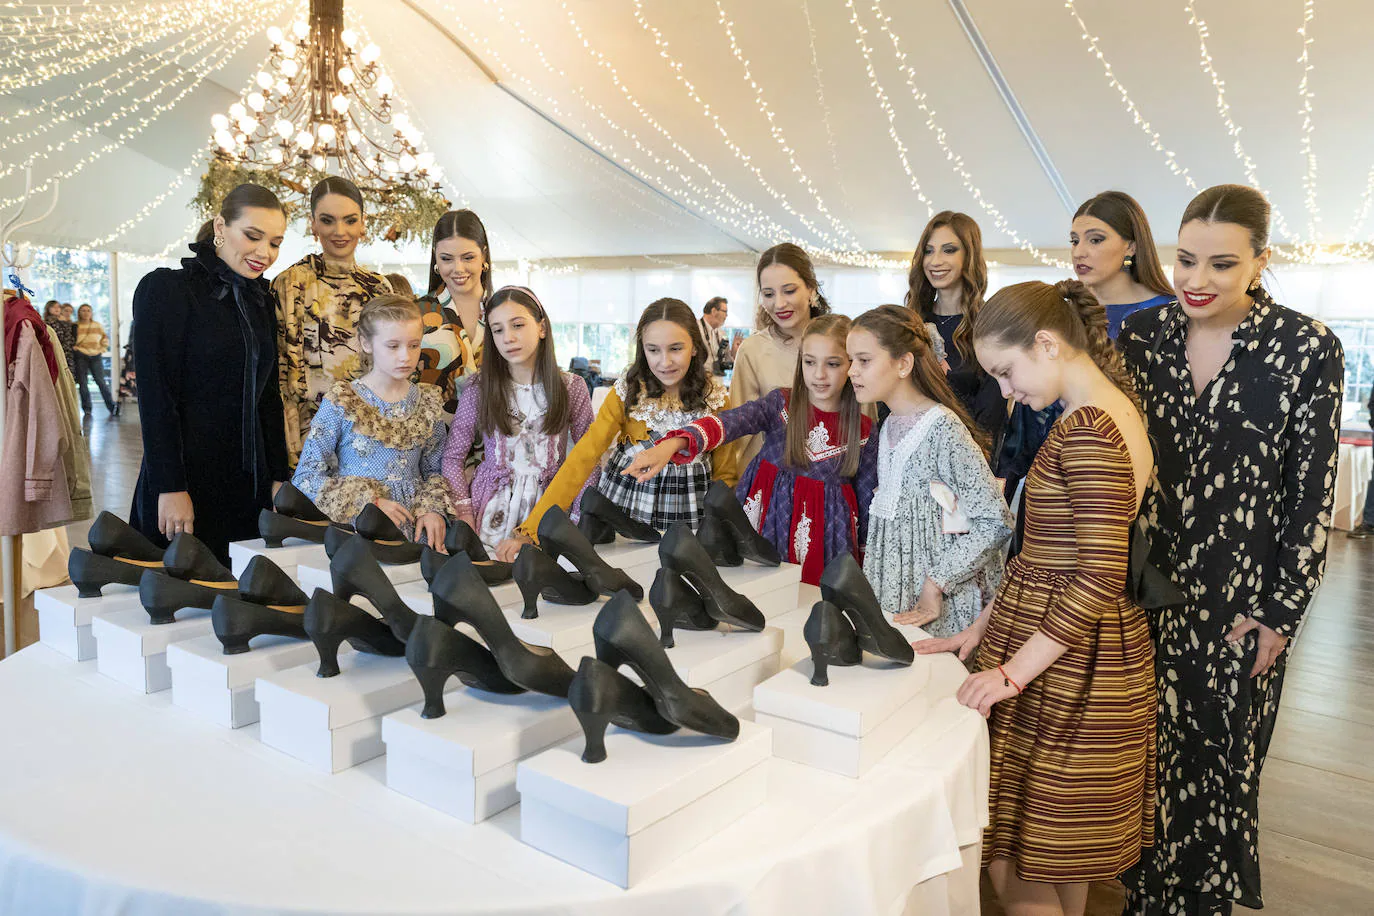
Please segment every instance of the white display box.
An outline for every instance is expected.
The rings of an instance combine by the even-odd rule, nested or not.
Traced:
[[[265,743],[324,772],[338,772],[384,754],[381,721],[385,715],[422,700],[422,689],[403,657],[387,657],[352,651],[339,651],[340,674],[329,678],[316,677],[317,661],[258,677],[254,693],[260,709],[260,738]]]
[[[732,743],[686,731],[666,736],[642,735],[612,727],[606,735],[607,760],[589,765],[579,759],[585,742],[581,735],[518,764],[522,842],[626,889],[633,886],[714,835],[767,800],[766,762],[771,752],[771,730],[742,720],[740,736]]]
[[[155,693],[171,687],[171,674],[166,659],[167,648],[172,643],[191,639],[212,633],[210,610],[197,608],[182,609],[177,612],[177,619],[170,623],[154,625],[142,605],[136,601],[131,607],[97,613],[92,619],[92,632],[98,644],[97,668],[102,674],[142,692]]]
[[[396,586],[397,593],[411,609],[421,614],[433,615],[433,597],[428,588],[428,583],[421,579]],[[517,608],[517,617],[523,601],[518,587],[512,580],[493,586],[487,586],[499,605],[504,609],[512,607]]]
[[[771,626],[758,633],[725,630],[697,631],[674,629],[675,648],[665,650],[673,667],[689,687],[705,689],[724,708],[735,710],[750,702],[755,686],[778,673],[783,634],[779,629]],[[624,667],[622,673],[637,681],[636,674]]]
[[[91,628],[94,614],[134,607],[141,609],[138,586],[112,584],[104,587],[102,596],[93,598],[81,598],[75,585],[67,585],[39,590],[34,593],[34,604],[38,615],[41,642],[78,661],[86,661],[96,657],[98,647]]]
[[[303,564],[327,568],[329,559],[322,544],[295,538],[286,538],[280,548],[267,547],[265,540],[259,538],[231,543],[229,547],[232,571],[236,578],[242,576],[244,570],[253,557],[261,555],[269,559],[291,578],[296,578],[297,567]]]
[[[751,600],[767,620],[797,610],[801,571],[801,566],[794,564],[785,563],[777,567],[762,567],[747,561],[743,566],[717,568],[726,585]]]
[[[312,595],[315,589],[319,588],[332,592],[333,588],[328,559],[322,555],[318,562],[302,563],[297,566],[295,577],[298,583],[307,596]],[[418,580],[424,586],[418,562],[409,564],[395,565],[381,564],[381,569],[395,587]],[[372,607],[371,602],[358,595],[352,602],[365,607]]]
[[[774,756],[855,778],[863,776],[922,721],[929,707],[929,695],[925,690],[931,674],[928,660],[918,655],[911,666],[903,667],[865,653],[863,664],[849,667],[828,666],[829,686],[812,686],[813,662],[808,656],[754,688],[754,721],[772,727],[774,734]]]
[[[446,715],[436,719],[421,719],[422,703],[385,716],[382,722],[382,738],[386,746],[386,777],[389,788],[468,823],[478,823],[519,802],[515,776],[518,762],[579,734],[579,725],[566,699],[533,693],[501,695],[461,686],[445,694]]]
[[[254,695],[254,683],[259,676],[317,661],[318,657],[312,642],[289,637],[267,635],[255,637],[251,651],[225,656],[221,642],[212,633],[169,645],[166,658],[172,675],[172,703],[228,728],[239,728],[259,721],[259,707]]]
[[[596,553],[610,566],[620,569],[645,588],[646,594],[660,565],[658,543],[646,543],[627,539],[617,534],[614,543],[603,545],[596,545]],[[559,562],[566,570],[576,570],[569,559],[561,556]]]

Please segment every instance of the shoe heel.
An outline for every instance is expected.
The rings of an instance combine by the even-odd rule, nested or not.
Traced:
[[[161,625],[170,624],[175,622],[175,611],[160,609],[155,610],[147,610],[152,625]]]
[[[673,634],[673,622],[671,618],[665,617],[660,617],[660,624],[661,628],[660,643],[664,649],[670,649],[675,647],[675,642]]]
[[[812,648],[813,671],[813,675],[810,683],[815,686],[828,686],[828,663]]]
[[[332,635],[320,635],[312,637],[312,641],[316,648],[320,662],[316,677],[324,678],[337,676],[340,672],[337,657],[339,647],[344,637]]]
[[[595,654],[598,660],[616,669],[627,663],[627,661],[621,652],[614,646],[606,642],[598,640],[595,649]]]
[[[604,761],[607,756],[604,740],[606,731],[611,721],[611,714],[605,713],[585,712],[577,709],[573,710],[585,735],[585,747],[581,758],[583,762],[592,764]]]
[[[241,654],[250,651],[249,642],[251,637],[247,635],[235,635],[233,636],[220,636],[218,637],[223,647],[223,655],[229,655]]]
[[[267,548],[279,548],[283,547],[284,537],[264,537],[263,539]]]
[[[79,598],[101,598],[103,583],[87,584],[73,580],[73,584],[77,587]]]
[[[412,665],[411,669],[423,691],[424,701],[421,717],[427,719],[443,717],[446,713],[444,698],[444,686],[448,679],[454,672],[445,669],[429,667],[419,667]]]

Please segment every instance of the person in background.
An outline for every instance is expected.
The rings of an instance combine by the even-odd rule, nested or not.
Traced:
[[[71,324],[75,325],[74,310],[72,303],[63,303],[61,306],[61,319]]]
[[[800,342],[811,319],[832,310],[822,293],[809,255],[798,245],[789,242],[776,245],[762,253],[757,264],[758,306],[755,317],[755,330],[737,350],[730,388],[731,403],[741,404],[758,399],[776,389],[792,385],[798,358]],[[737,461],[741,467],[748,465],[762,448],[765,437],[761,434],[739,439]]]
[[[1347,533],[1347,537],[1354,539],[1367,539],[1374,536],[1374,474],[1373,472],[1366,493],[1365,502],[1360,523]],[[1374,389],[1371,389],[1371,395],[1367,406],[1371,428],[1374,429]]]
[[[285,406],[287,444],[291,461],[295,464],[319,403],[336,382],[357,378],[362,374],[357,326],[363,303],[392,290],[385,277],[358,264],[354,254],[366,231],[363,199],[360,190],[348,179],[330,176],[317,183],[310,194],[311,232],[321,245],[322,252],[309,254],[283,271],[271,283],[277,299],[280,388]]]
[[[71,322],[62,317],[62,305],[56,300],[49,300],[45,306],[43,315],[44,321],[55,333],[63,350],[69,370],[75,380],[76,374],[76,365],[74,348],[76,340],[76,328]]]
[[[988,282],[987,264],[983,254],[980,228],[975,220],[963,213],[943,211],[931,218],[923,231],[914,253],[908,276],[909,287],[904,304],[919,313],[923,321],[935,324],[943,343],[949,384],[975,422],[995,444],[1000,441],[1007,416],[1006,402],[997,385],[979,365],[974,352],[972,330],[982,305]]]
[[[413,299],[415,296],[412,285],[405,275],[397,272],[384,274],[394,293]]]
[[[259,512],[270,507],[274,487],[289,478],[277,360],[276,316],[271,288],[262,276],[278,258],[287,223],[286,212],[274,194],[259,185],[241,184],[227,195],[217,216],[203,225],[180,269],[158,269],[141,279],[133,298],[136,365],[139,380],[143,457],[129,522],[160,547],[182,532],[193,534],[227,565],[229,542],[257,537]]]
[[[1161,264],[1148,221],[1140,205],[1129,195],[1119,191],[1105,191],[1084,202],[1075,212],[1070,231],[1071,254],[1076,277],[1087,286],[1107,311],[1108,336],[1115,341],[1127,316],[1138,310],[1168,303],[1174,299],[1174,293]]]
[[[726,350],[720,329],[724,324],[728,315],[728,300],[724,297],[714,297],[706,303],[700,321],[701,330],[706,346],[706,364],[708,372],[717,377],[723,377],[725,372],[733,367],[733,361]]]
[[[492,258],[484,224],[475,212],[464,209],[445,213],[435,224],[432,235],[431,258],[426,295],[419,300],[426,326],[424,351],[421,358],[421,380],[441,387],[444,395],[446,415],[453,416],[463,389],[481,366],[485,337],[484,307],[492,292]]]
[[[93,320],[93,311],[90,305],[83,303],[77,311],[76,338],[74,349],[76,368],[76,382],[84,413],[90,415],[92,404],[86,380],[88,374],[92,376],[111,417],[118,416],[117,406],[111,395],[104,372],[103,355],[109,347],[109,339],[100,323]]]

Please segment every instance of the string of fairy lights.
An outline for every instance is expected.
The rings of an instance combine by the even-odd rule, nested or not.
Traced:
[[[592,147],[656,190],[721,227],[750,238],[797,241],[819,259],[841,265],[890,268],[895,265],[866,248],[849,222],[826,205],[820,183],[809,173],[740,37],[725,0],[714,0],[716,15],[699,20],[715,25],[737,71],[748,113],[760,118],[784,166],[771,173],[726,124],[727,105],[712,99],[649,15],[644,0],[632,0],[632,16],[701,118],[757,188],[737,187],[704,151],[705,136],[693,132],[691,142],[676,135],[654,111],[662,95],[635,92],[613,55],[599,47],[595,31],[580,24],[570,0],[558,0],[571,41],[553,55],[501,0],[482,0],[501,29],[472,28],[455,4],[439,0],[448,20],[529,99]],[[0,151],[21,150],[0,163],[0,180],[57,158],[62,164],[30,192],[36,196],[125,147],[231,61],[281,10],[276,0],[250,0],[227,6],[215,0],[116,3],[5,3],[0,23],[0,52],[20,64],[0,74],[0,94],[19,102],[0,114]],[[843,2],[868,83],[913,197],[932,216],[933,177],[914,165],[913,139],[902,131],[904,106],[912,106],[959,184],[1002,235],[1043,265],[1067,266],[1030,243],[985,193],[941,122],[921,78],[881,0],[868,0],[863,14],[857,0]],[[1374,259],[1374,243],[1355,241],[1323,246],[1315,133],[1316,0],[1301,0],[1296,61],[1302,196],[1306,219],[1302,232],[1271,200],[1279,256],[1299,264]],[[1062,0],[1068,15],[1118,101],[1167,169],[1194,192],[1200,189],[1196,179],[1134,99],[1074,0]],[[1214,90],[1215,108],[1246,182],[1263,191],[1258,165],[1247,146],[1210,45],[1212,33],[1195,0],[1181,0],[1181,12],[1197,38],[1197,66]],[[178,194],[206,162],[202,151],[161,190],[112,230],[89,241],[92,248],[110,245]],[[811,12],[804,0],[810,60],[832,168],[824,186],[843,192],[838,146],[824,87]],[[597,99],[597,91],[562,64],[568,53],[587,55],[633,114],[628,123]],[[1349,239],[1363,231],[1374,208],[1374,165],[1355,204]],[[885,83],[877,50],[887,43],[905,86]],[[499,53],[512,36],[519,45],[519,66],[509,66]],[[663,222],[664,211],[638,207]],[[0,208],[18,203],[18,196],[0,199]],[[60,77],[59,91],[43,91]]]

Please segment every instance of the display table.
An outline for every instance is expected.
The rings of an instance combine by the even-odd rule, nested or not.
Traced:
[[[1358,445],[1342,442],[1338,448],[1338,462],[1333,515],[1333,528],[1349,530],[1361,524],[1367,489],[1371,478],[1371,465],[1374,461],[1374,449],[1367,445]]]
[[[861,779],[846,778],[777,759],[767,759],[768,801],[627,892],[521,843],[518,805],[477,826],[464,823],[387,789],[384,757],[332,776],[321,773],[260,743],[256,724],[232,732],[172,705],[170,692],[148,695],[127,691],[96,672],[95,663],[75,661],[38,644],[0,663],[0,731],[6,743],[0,771],[0,912],[57,914],[372,913],[670,914],[773,913],[790,915],[848,913],[977,914],[978,842],[986,818],[987,740],[983,719],[952,700],[961,668],[951,656],[934,658],[931,712],[913,733]]]

